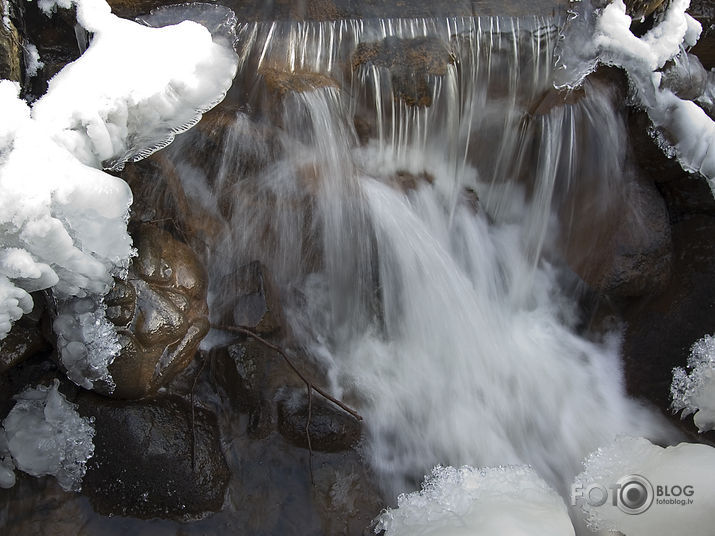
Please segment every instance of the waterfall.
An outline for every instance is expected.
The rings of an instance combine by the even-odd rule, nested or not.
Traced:
[[[356,405],[365,418],[364,454],[389,494],[411,489],[436,464],[487,466],[529,464],[564,496],[585,455],[622,433],[662,439],[666,428],[649,410],[624,395],[617,334],[589,337],[579,332],[580,319],[576,298],[563,289],[573,277],[562,255],[575,227],[623,201],[626,189],[619,178],[628,175],[624,119],[607,86],[588,81],[583,90],[565,96],[552,89],[553,55],[561,22],[558,18],[457,17],[449,18],[243,23],[237,29],[241,67],[228,101],[239,104],[208,162],[192,162],[189,149],[208,143],[190,132],[168,149],[179,181],[192,202],[190,209],[215,226],[204,247],[211,278],[211,308],[216,319],[231,305],[230,276],[237,266],[258,259],[269,268],[279,288],[293,338],[329,379],[331,392]]]

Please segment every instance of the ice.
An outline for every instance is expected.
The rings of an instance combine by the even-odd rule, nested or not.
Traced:
[[[670,145],[684,169],[691,172],[699,172],[709,180],[711,188],[715,194],[715,123],[698,105],[691,101],[679,98],[667,89],[660,87],[661,77],[659,70],[670,60],[674,58],[686,47],[692,46],[697,42],[702,29],[700,24],[685,12],[689,5],[689,0],[673,0],[666,12],[662,21],[640,38],[630,31],[631,18],[626,14],[626,7],[622,0],[615,0],[600,11],[584,8],[579,16],[582,23],[573,27],[574,35],[565,39],[569,43],[575,42],[579,32],[586,28],[594,33],[592,39],[578,45],[575,52],[571,52],[562,47],[563,55],[559,60],[561,64],[572,63],[589,66],[590,71],[599,63],[623,67],[627,72],[638,103],[646,110],[656,129],[660,143],[665,142]],[[579,70],[562,68],[561,76],[570,76],[572,80],[561,83],[565,86],[579,85],[587,73]],[[589,27],[589,17],[596,17]],[[707,101],[707,94],[699,99]]]
[[[591,454],[585,462],[585,471],[577,475],[572,492],[577,504],[586,516],[587,521],[593,530],[617,530],[628,536],[650,536],[656,534],[686,534],[690,536],[710,536],[715,519],[715,510],[711,509],[715,501],[715,482],[712,478],[712,468],[715,464],[715,449],[707,445],[685,443],[665,448],[654,445],[646,439],[621,436],[613,442]],[[634,497],[633,489],[638,490]]]
[[[83,56],[60,71],[49,83],[48,92],[30,108],[19,96],[19,85],[8,81],[0,81],[0,109],[4,110],[0,130],[0,282],[0,339],[9,332],[12,322],[33,308],[29,292],[50,288],[60,310],[55,330],[59,337],[61,357],[73,381],[87,388],[100,379],[111,385],[107,367],[117,353],[116,334],[103,316],[102,296],[111,288],[114,276],[125,276],[133,250],[126,228],[132,195],[128,185],[100,168],[121,169],[125,162],[141,159],[171,142],[176,134],[194,125],[204,112],[222,100],[235,74],[238,60],[233,48],[235,15],[228,9],[211,6],[186,8],[196,20],[208,9],[211,31],[192,20],[162,27],[175,19],[164,17],[154,28],[114,16],[105,0],[39,1],[43,12],[76,6],[78,23],[93,36]],[[38,66],[36,50],[28,46],[28,74]]]
[[[0,485],[12,484],[14,479],[8,473],[14,463],[16,468],[34,476],[54,475],[64,490],[79,490],[86,470],[86,462],[94,454],[94,446],[92,442],[94,431],[90,420],[79,415],[74,404],[70,403],[58,390],[59,381],[55,380],[51,387],[39,386],[27,389],[15,397],[17,402],[2,423],[6,440],[7,450],[13,459],[11,464],[4,460],[0,466]],[[3,439],[0,433],[0,458],[3,454]]]
[[[80,0],[76,2],[78,10],[78,22],[93,34],[90,47],[78,60],[66,67],[50,81],[48,91],[33,108],[33,117],[50,133],[54,140],[68,149],[85,164],[119,170],[128,161],[135,161],[147,156],[171,142],[176,134],[198,122],[202,113],[221,101],[231,84],[237,68],[237,57],[230,43],[213,37],[205,27],[192,21],[184,21],[174,25],[153,28],[113,16],[104,0]]]
[[[685,369],[678,367],[673,370],[673,381],[671,386],[672,406],[675,411],[682,411],[682,418],[694,412],[694,422],[700,431],[703,432],[715,429],[715,336],[707,335],[695,343],[692,347],[688,362],[689,374]]]
[[[23,48],[25,63],[26,76],[29,78],[36,76],[38,70],[44,67],[44,63],[41,61],[38,49],[33,43],[26,43]]]
[[[421,491],[399,495],[397,508],[387,510],[378,517],[375,532],[386,530],[386,536],[459,536],[492,536],[498,534],[513,536],[559,536],[574,535],[574,530],[562,498],[552,489],[528,466],[509,466],[481,469],[465,466],[458,468],[437,466],[425,479]]]

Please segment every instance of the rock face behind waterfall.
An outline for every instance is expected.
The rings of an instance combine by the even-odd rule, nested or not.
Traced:
[[[109,319],[117,326],[122,351],[109,368],[116,386],[111,395],[122,398],[137,398],[154,393],[188,365],[193,358],[199,343],[208,331],[205,271],[193,252],[185,245],[171,237],[169,233],[150,225],[142,225],[134,237],[138,255],[133,261],[127,281],[118,281],[106,299]]]

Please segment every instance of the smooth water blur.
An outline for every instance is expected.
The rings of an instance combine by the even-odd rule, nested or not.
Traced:
[[[238,111],[223,140],[212,177],[193,166],[177,164],[179,179],[195,203],[222,223],[206,250],[211,279],[211,308],[215,321],[231,307],[230,277],[236,266],[258,259],[269,267],[279,287],[293,336],[327,375],[332,392],[357,406],[365,418],[364,452],[388,494],[411,489],[434,464],[485,466],[527,463],[564,495],[584,456],[619,433],[657,437],[664,433],[659,420],[624,394],[617,334],[593,342],[576,332],[580,318],[575,300],[561,289],[568,271],[561,255],[572,227],[621,199],[624,190],[618,179],[628,173],[624,122],[606,86],[589,82],[581,94],[565,96],[552,90],[552,67],[559,20],[487,17],[294,23],[282,22],[238,25],[242,70],[237,83],[250,104]],[[410,77],[389,61],[390,50],[420,50]],[[413,106],[400,95],[426,88],[426,106]],[[265,88],[278,72],[285,89],[269,99]],[[361,42],[382,44],[360,62],[355,52]],[[177,159],[184,149],[179,141],[172,150]]]

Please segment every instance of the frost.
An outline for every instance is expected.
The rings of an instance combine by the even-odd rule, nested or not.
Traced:
[[[87,389],[92,389],[96,382],[104,382],[105,390],[113,391],[114,387],[108,368],[120,352],[121,348],[114,326],[106,319],[106,307],[102,301],[96,298],[86,298],[67,302],[59,305],[53,327],[57,335],[57,346],[68,377],[75,383]]]
[[[400,495],[397,508],[387,510],[378,517],[375,532],[386,531],[386,536],[438,535],[443,536],[469,535],[474,536],[504,534],[512,536],[550,536],[573,535],[574,531],[562,498],[528,467],[518,466],[478,469],[467,466],[459,468],[437,466],[423,483],[421,492]]]
[[[82,417],[77,413],[75,405],[71,403],[58,391],[59,381],[55,379],[53,387],[40,386],[27,389],[15,397],[16,404],[2,423],[3,433],[0,433],[0,486],[9,487],[14,483],[14,475],[9,476],[13,466],[33,476],[54,475],[64,490],[79,490],[86,471],[86,462],[94,454],[94,446],[92,442],[94,430],[89,419]],[[7,452],[13,460],[7,461]]]
[[[710,469],[715,463],[715,449],[707,445],[683,443],[676,446],[664,448],[654,445],[645,439],[621,436],[610,444],[592,453],[584,462],[585,470],[576,477],[572,492],[578,506],[585,516],[588,526],[593,530],[618,531],[629,536],[649,536],[655,534],[687,534],[691,536],[710,536],[715,519],[715,513],[712,509],[715,499],[715,483],[712,479]],[[632,482],[644,483],[642,499],[628,504],[629,497],[622,495],[632,488]]]
[[[24,53],[26,76],[29,78],[36,76],[37,72],[44,67],[44,63],[40,60],[40,56],[37,47],[31,43],[27,43],[23,49]]]
[[[695,412],[694,421],[701,433],[715,428],[715,336],[706,335],[692,346],[688,362],[689,374],[685,369],[678,367],[673,370],[673,380],[671,386],[672,408],[676,411],[682,411],[682,418]]]
[[[49,83],[48,92],[31,107],[19,98],[19,85],[8,81],[0,81],[0,107],[3,111],[0,139],[0,339],[9,332],[12,322],[32,309],[31,291],[50,288],[61,309],[55,330],[60,340],[61,356],[73,381],[86,387],[101,378],[111,384],[107,369],[117,351],[116,335],[104,316],[101,298],[111,288],[113,276],[125,274],[133,251],[126,228],[132,196],[127,184],[99,168],[121,169],[125,162],[138,160],[167,145],[179,133],[195,124],[206,111],[222,100],[234,77],[238,60],[233,48],[233,13],[227,9],[206,8],[211,31],[192,20],[155,28],[115,17],[105,0],[39,0],[40,9],[49,14],[58,7],[77,7],[77,21],[93,38],[81,58],[63,68]],[[26,54],[29,75],[40,59],[29,45]],[[194,6],[190,11],[199,20],[203,8]],[[170,23],[166,16],[155,25]]]

